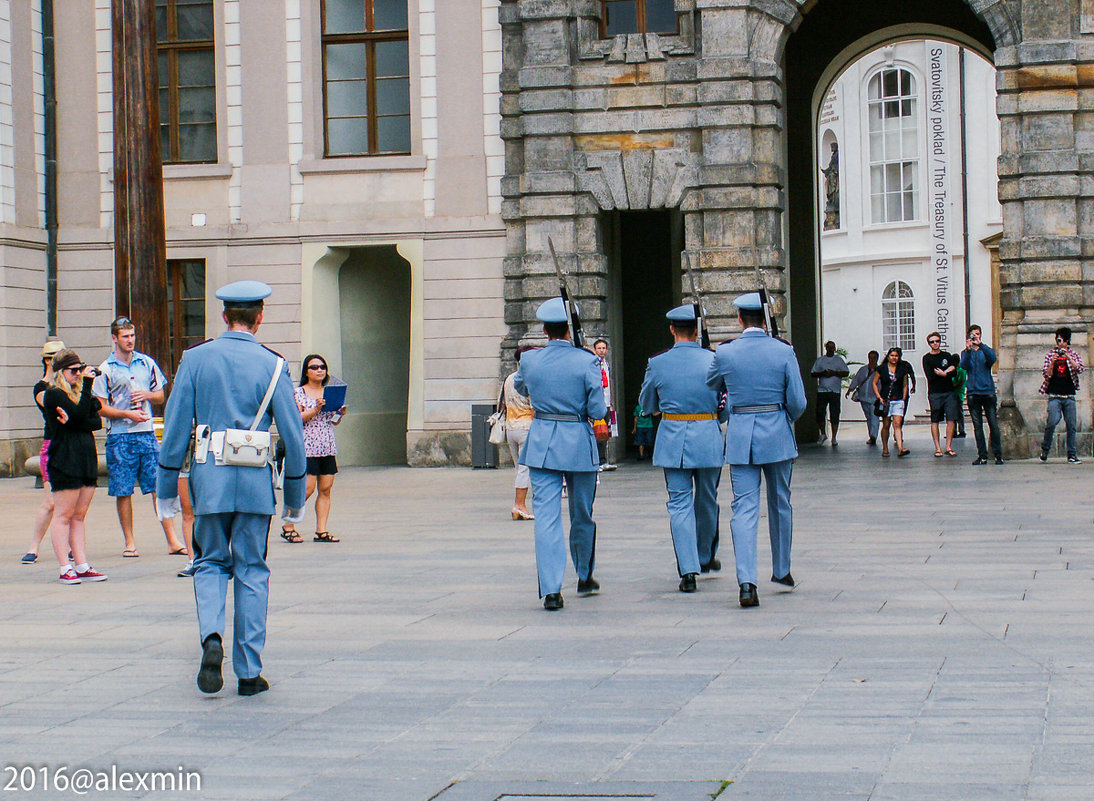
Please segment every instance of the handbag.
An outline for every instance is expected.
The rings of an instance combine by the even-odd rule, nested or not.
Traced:
[[[593,420],[593,432],[597,442],[605,442],[611,439],[612,434],[611,429],[606,420],[607,419]]]
[[[489,442],[496,445],[502,444],[506,442],[506,435],[507,427],[506,414],[504,410],[499,410],[488,417],[487,422],[490,427]]]

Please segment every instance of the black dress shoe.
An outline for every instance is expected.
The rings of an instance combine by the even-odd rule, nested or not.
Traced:
[[[979,457],[972,463],[974,466],[985,465],[988,463],[987,459],[983,457]]]
[[[244,696],[252,696],[269,690],[270,686],[267,680],[260,675],[253,678],[239,678],[237,690],[239,695]]]
[[[681,579],[679,585],[679,591],[686,593],[693,593],[697,591],[696,574],[694,573],[687,573]]]
[[[998,465],[1003,465],[1004,461],[1002,457],[996,457],[995,460],[995,464]]]
[[[795,587],[795,582],[790,572],[788,572],[785,576],[778,578],[773,575],[771,577],[771,581],[780,584],[791,587]]]
[[[702,573],[715,572],[720,571],[721,567],[721,562],[716,558],[712,558],[711,560],[705,563],[701,564],[700,568]]]
[[[197,685],[203,693],[211,694],[219,691],[223,688],[222,663],[224,655],[221,637],[217,634],[212,634],[203,642],[203,652],[200,669],[197,678]]]
[[[740,585],[739,602],[742,607],[754,607],[759,605],[758,595],[756,585],[749,583],[744,583]]]
[[[578,579],[577,591],[579,595],[583,595],[594,594],[598,592],[600,588],[599,582],[594,578],[590,576],[588,579]]]
[[[563,608],[564,604],[563,598],[560,593],[551,593],[544,597],[543,605],[545,610],[554,611]]]

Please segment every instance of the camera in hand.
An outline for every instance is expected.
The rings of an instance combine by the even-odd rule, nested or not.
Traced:
[[[96,367],[91,367],[90,372],[91,377],[98,377],[102,375],[102,371]],[[88,365],[84,364],[80,366],[81,372],[86,369],[87,369]]]

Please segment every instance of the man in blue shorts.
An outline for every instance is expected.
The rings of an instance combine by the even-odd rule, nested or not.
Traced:
[[[132,496],[135,485],[139,484],[142,494],[153,494],[153,504],[155,499],[158,446],[153,430],[152,403],[163,404],[167,380],[157,364],[148,355],[135,351],[135,326],[129,317],[121,316],[111,323],[111,332],[114,348],[110,356],[100,365],[101,375],[94,380],[93,393],[103,404],[100,413],[107,423],[106,456],[109,473],[108,494],[116,499],[117,511],[125,541],[123,557],[139,557],[134,538]],[[170,554],[187,555],[187,549],[176,536],[172,519],[166,518],[162,525]]]

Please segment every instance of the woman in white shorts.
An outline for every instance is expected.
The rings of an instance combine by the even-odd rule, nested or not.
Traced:
[[[881,407],[880,412],[882,423],[880,434],[882,442],[882,457],[889,457],[888,441],[891,428],[898,457],[903,457],[911,453],[903,444],[902,424],[905,416],[912,375],[912,367],[902,359],[902,350],[896,346],[888,350],[885,358],[876,370],[871,383],[872,391]]]

